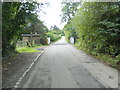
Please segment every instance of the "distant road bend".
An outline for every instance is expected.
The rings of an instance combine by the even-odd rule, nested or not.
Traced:
[[[24,79],[19,86],[21,88],[118,88],[118,71],[104,64],[98,60],[86,54],[82,51],[78,50],[73,46],[69,44],[65,41],[65,37],[62,37],[62,39],[53,44],[52,44],[46,48],[44,53],[42,55],[37,61],[33,67],[30,71],[25,77]]]

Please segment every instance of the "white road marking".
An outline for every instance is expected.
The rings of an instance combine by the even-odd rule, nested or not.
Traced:
[[[24,72],[15,85],[14,88],[17,88],[18,86],[21,82],[27,73],[32,67],[40,56],[45,52],[43,50],[34,60],[25,72]]]

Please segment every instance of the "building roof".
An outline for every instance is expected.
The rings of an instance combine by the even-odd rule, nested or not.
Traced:
[[[33,36],[40,36],[40,34],[22,34],[23,37],[27,37],[32,35]]]

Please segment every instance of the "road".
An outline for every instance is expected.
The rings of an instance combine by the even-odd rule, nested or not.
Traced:
[[[73,46],[69,44],[66,42],[64,37],[62,37],[62,39],[53,44],[52,44],[46,48],[44,52],[37,61],[33,67],[30,71],[24,78],[24,79],[19,86],[21,88],[118,88],[118,71],[110,67],[103,63],[91,56],[86,54],[82,51],[78,50]]]

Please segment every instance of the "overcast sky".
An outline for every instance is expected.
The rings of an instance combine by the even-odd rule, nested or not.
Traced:
[[[58,26],[61,30],[64,26],[64,24],[61,24],[61,17],[60,16],[62,12],[61,11],[61,4],[62,0],[38,0],[38,2],[42,2],[40,1],[45,2],[49,2],[50,6],[45,8],[44,10],[46,13],[47,14],[37,13],[40,15],[40,19],[44,21],[47,27],[50,28],[50,26],[54,25]]]

